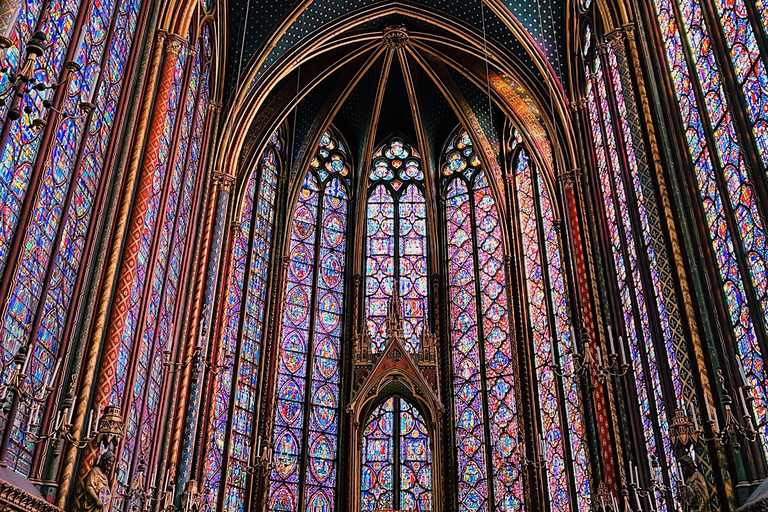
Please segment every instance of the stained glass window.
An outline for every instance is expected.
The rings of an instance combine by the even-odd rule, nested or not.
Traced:
[[[768,416],[768,397],[765,382],[764,354],[757,341],[765,332],[759,332],[768,321],[768,242],[766,238],[766,218],[761,214],[755,182],[765,179],[768,168],[768,131],[765,126],[768,109],[768,76],[757,45],[756,32],[767,28],[764,7],[760,8],[762,24],[750,19],[743,0],[733,2],[713,1],[718,16],[716,26],[710,26],[698,1],[654,0],[653,4],[665,52],[666,61],[682,118],[683,127],[723,291],[738,352],[753,393],[752,407],[759,424]],[[732,67],[739,93],[727,95],[727,80],[720,72],[723,65]],[[717,44],[720,34],[730,61],[716,59]],[[749,168],[746,159],[751,154],[758,154],[763,172]],[[749,121],[749,131],[741,131],[735,119],[742,115]],[[768,430],[760,428],[764,449],[768,454]],[[746,294],[748,288],[754,289],[754,296]]]
[[[244,510],[246,497],[246,480],[249,462],[254,449],[254,414],[264,328],[264,315],[278,178],[280,142],[279,133],[274,133],[256,169],[251,175],[244,193],[242,210],[233,238],[231,266],[225,304],[223,335],[218,350],[217,363],[218,369],[214,377],[211,435],[205,462],[205,510],[216,510],[223,484],[223,509],[229,511]],[[231,433],[227,435],[227,423],[231,424]],[[226,459],[226,479],[222,479]]]
[[[558,234],[554,226],[555,214],[549,192],[542,178],[530,163],[525,150],[520,150],[514,167],[515,189],[526,279],[528,318],[532,336],[532,349],[537,382],[539,418],[542,435],[538,453],[546,462],[549,498],[552,510],[561,511],[573,511],[572,502],[576,502],[580,511],[590,511],[590,490],[583,417],[579,405],[576,376],[564,377],[562,382],[555,372],[556,367],[562,367],[566,376],[574,371],[574,341],[565,299],[566,294]],[[574,488],[570,484],[569,473],[573,476]]]
[[[455,437],[457,456],[459,506],[462,511],[522,510],[524,500],[517,419],[509,313],[501,230],[496,203],[480,159],[467,132],[461,128],[450,140],[445,153],[445,163],[442,168],[445,191],[448,252],[449,317],[452,346],[453,389],[453,409],[456,425]]]
[[[277,387],[272,444],[272,469],[270,473],[268,507],[272,511],[334,510],[336,500],[338,432],[339,422],[339,382],[345,271],[347,218],[350,168],[345,148],[329,129],[322,137],[315,155],[305,176],[294,212],[290,240],[289,261],[282,326],[277,365]]]
[[[398,397],[391,397],[373,410],[368,419],[364,429],[361,464],[361,511],[368,512],[387,510],[416,511],[432,511],[432,446],[425,420],[417,408],[405,400]]]
[[[399,283],[398,293],[401,299],[406,349],[418,353],[419,341],[427,321],[427,263],[426,208],[424,192],[424,174],[421,168],[420,153],[400,138],[395,137],[381,146],[374,154],[369,177],[369,196],[367,205],[366,272],[366,315],[368,331],[372,341],[372,352],[383,350],[386,337],[385,321],[387,309],[395,283]]]
[[[656,346],[668,347],[671,341],[667,339],[660,345],[654,345],[653,317],[654,299],[662,300],[660,286],[647,292],[641,273],[645,251],[632,223],[628,193],[643,191],[629,189],[624,182],[619,151],[624,147],[631,164],[634,179],[639,181],[632,143],[619,146],[619,136],[629,136],[626,118],[620,120],[621,131],[616,131],[608,99],[608,77],[604,74],[601,60],[597,57],[591,66],[586,66],[588,108],[594,152],[597,165],[598,179],[614,268],[615,284],[621,306],[621,324],[617,341],[613,339],[613,331],[609,333],[611,347],[617,342],[621,348],[625,335],[629,348],[628,364],[632,366],[641,421],[646,442],[647,466],[656,480],[669,482],[674,488],[678,475],[669,435],[669,411],[662,394]],[[665,493],[656,491],[654,504],[662,511],[674,506],[667,502]],[[667,350],[663,355],[674,376],[679,375],[673,351]],[[659,265],[649,244],[648,249],[651,258],[652,270],[658,280]],[[640,202],[641,219],[645,222],[641,227],[650,238],[645,207]],[[668,318],[662,302],[658,302],[662,321],[667,322]],[[625,110],[621,88],[617,88],[617,99]]]
[[[60,351],[78,272],[81,266],[99,189],[103,185],[105,160],[116,120],[116,112],[129,60],[141,3],[137,0],[111,0],[93,5],[81,29],[81,46],[75,60],[82,70],[75,74],[60,106],[62,111],[77,113],[80,102],[92,102],[95,108],[90,116],[64,116],[53,134],[50,156],[39,155],[40,131],[30,126],[35,116],[56,116],[42,107],[43,100],[51,99],[52,91],[31,91],[28,102],[35,108],[16,121],[7,120],[8,105],[0,107],[0,120],[4,123],[12,122],[7,140],[1,141],[3,155],[0,161],[0,203],[3,209],[0,224],[0,270],[11,283],[0,343],[5,362],[24,343],[33,343],[33,356],[26,385],[39,394],[45,376],[52,372]],[[35,76],[50,83],[58,78],[68,45],[73,42],[73,29],[79,1],[53,2],[44,24],[49,44]],[[28,433],[38,434],[44,408],[20,403],[6,462],[22,475],[28,475],[34,446]],[[42,1],[21,2],[11,37],[13,45],[5,54],[5,63],[17,70],[26,43],[40,14]],[[6,267],[9,244],[14,236],[23,238],[17,266]],[[33,193],[30,224],[19,227],[19,210],[27,193]],[[40,158],[46,158],[41,173],[39,190],[28,189],[31,169]],[[5,73],[1,79],[4,87],[8,80]],[[104,62],[107,71],[100,72]]]

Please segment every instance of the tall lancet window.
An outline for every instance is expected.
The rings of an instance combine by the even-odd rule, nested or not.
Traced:
[[[391,397],[373,410],[368,419],[363,432],[361,494],[361,512],[370,512],[390,510],[429,512],[432,508],[432,451],[428,428],[424,418],[415,406],[400,397]]]
[[[204,482],[205,510],[217,510],[219,501],[223,504],[221,510],[237,512],[245,509],[248,468],[254,449],[254,415],[264,329],[264,318],[269,266],[274,225],[281,144],[279,133],[275,132],[270,138],[262,157],[246,183],[239,220],[233,238],[221,340],[217,349],[217,364],[220,368],[214,376],[211,415],[210,439],[205,461]]]
[[[764,192],[768,182],[768,75],[764,54],[758,45],[768,37],[768,3],[756,1],[751,9],[746,5],[750,0],[714,0],[708,10],[697,0],[654,0],[652,4],[675,97],[679,105],[680,119],[701,202],[701,213],[707,224],[713,258],[718,269],[723,301],[726,307],[736,351],[740,355],[747,393],[754,398],[744,414],[757,416],[764,451],[768,454],[768,430],[765,426],[768,410],[765,361],[768,354],[768,221]]]
[[[685,349],[680,346],[684,338],[674,288],[664,285],[665,275],[669,275],[669,259],[663,237],[654,189],[650,182],[641,138],[630,129],[625,95],[633,92],[622,84],[615,49],[607,46],[603,55],[598,54],[588,27],[583,48],[589,123],[595,167],[594,177],[602,207],[601,223],[608,242],[608,265],[613,268],[606,279],[617,295],[617,322],[608,327],[609,347],[613,352],[617,346],[620,359],[631,366],[639,416],[645,441],[644,446],[636,455],[653,478],[675,488],[680,477],[669,434],[671,414],[675,407],[688,409],[693,395],[690,365],[684,367]],[[660,511],[674,508],[667,493],[658,489],[648,497]],[[674,396],[663,391],[661,376],[663,372],[668,372],[674,387]],[[712,236],[716,238],[728,234],[726,230]],[[720,204],[712,203],[711,207],[717,210]]]
[[[282,322],[282,335],[278,351],[276,396],[274,417],[273,450],[268,505],[270,511],[334,510],[336,498],[339,413],[339,383],[346,248],[347,212],[350,199],[349,186],[350,168],[346,151],[338,138],[329,130],[323,135],[316,153],[304,178],[293,215],[293,225],[290,236],[289,261]]]
[[[590,490],[583,416],[581,411],[576,376],[559,378],[558,373],[572,374],[574,370],[574,343],[566,301],[565,277],[558,234],[555,227],[555,212],[550,192],[542,177],[531,163],[525,150],[519,150],[513,165],[513,170],[518,222],[520,231],[525,279],[526,304],[536,379],[537,404],[541,433],[539,454],[546,462],[547,487],[552,510],[560,512],[575,510],[586,512],[590,510]],[[556,367],[562,368],[562,372],[555,372]]]
[[[446,150],[443,168],[443,182],[446,205],[448,279],[450,332],[452,345],[453,401],[457,460],[459,503],[462,511],[522,510],[524,498],[521,464],[512,345],[508,307],[509,301],[500,220],[489,180],[467,132],[461,128],[450,140]]]
[[[393,292],[393,286],[398,283],[404,323],[405,346],[409,351],[418,352],[420,339],[427,321],[427,262],[426,209],[424,189],[424,174],[421,168],[420,154],[400,137],[394,137],[380,147],[374,155],[369,177],[369,193],[367,205],[366,308],[367,328],[372,341],[372,352],[383,350],[386,339],[385,319],[389,302]]]

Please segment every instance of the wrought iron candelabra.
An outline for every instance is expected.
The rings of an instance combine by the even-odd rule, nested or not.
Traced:
[[[67,73],[61,81],[55,82],[50,82],[34,77],[39,68],[38,63],[45,52],[52,44],[46,44],[46,33],[39,31],[34,33],[25,46],[25,58],[18,68],[13,70],[6,60],[4,66],[0,70],[0,77],[7,76],[7,82],[0,90],[0,107],[9,105],[7,117],[11,121],[16,121],[24,114],[32,115],[37,109],[37,116],[31,122],[31,126],[38,129],[43,127],[48,123],[45,119],[44,110],[51,110],[65,117],[84,117],[94,109],[91,97],[78,103],[78,113],[72,112],[66,112],[55,108],[47,91],[55,91],[60,87],[69,88],[73,74],[81,72],[81,67],[76,61],[66,61],[63,66]],[[5,51],[12,46],[12,41],[7,38],[0,38],[0,49]],[[44,97],[39,107],[29,96],[34,92]]]
[[[627,374],[630,366],[626,350],[620,338],[620,347],[622,351],[623,361],[621,361],[615,347],[612,332],[609,326],[609,344],[608,365],[604,364],[601,345],[597,344],[596,349],[597,357],[594,356],[591,346],[591,340],[586,329],[581,329],[581,338],[577,341],[574,328],[573,335],[572,353],[573,359],[573,370],[568,371],[560,364],[551,363],[550,367],[558,376],[568,378],[577,378],[586,377],[591,384],[595,380],[604,385],[608,377],[622,377]],[[580,342],[584,346],[583,354],[579,349]]]

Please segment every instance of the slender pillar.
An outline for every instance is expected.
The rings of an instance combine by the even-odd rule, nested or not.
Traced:
[[[575,172],[564,176],[565,206],[571,236],[573,255],[573,262],[575,269],[578,304],[583,327],[592,340],[596,340],[597,329],[591,299],[590,283],[587,264],[587,260],[589,252],[586,236],[582,231],[577,203],[576,180],[574,176]],[[609,418],[611,414],[611,408],[604,387],[598,384],[594,389],[592,395],[597,432],[605,483],[618,495],[617,490],[616,462]],[[597,343],[591,343],[592,356],[594,360],[598,360]],[[590,269],[595,267],[590,264]]]
[[[209,251],[210,257],[207,267],[202,300],[204,307],[202,316],[199,320],[200,334],[196,348],[199,354],[205,354],[213,315],[212,313],[217,297],[223,234],[228,210],[230,192],[235,179],[226,174],[215,174],[213,179],[216,201]],[[175,481],[177,499],[179,503],[186,484],[192,477],[192,473],[200,413],[201,399],[205,373],[205,357],[192,358],[188,401],[185,407],[183,433],[181,440],[181,449],[177,479]]]
[[[92,403],[92,408],[105,407],[109,404],[109,399],[115,380],[123,330],[127,316],[131,299],[131,289],[144,233],[144,224],[152,195],[152,175],[158,162],[163,130],[169,105],[169,98],[177,59],[184,46],[184,41],[175,37],[167,37],[164,60],[158,84],[158,90],[142,164],[141,178],[135,193],[131,217],[125,241],[115,297],[111,309],[107,335],[104,341],[96,386]],[[95,462],[98,455],[98,446],[91,445],[85,448],[79,471],[79,478],[83,478]]]

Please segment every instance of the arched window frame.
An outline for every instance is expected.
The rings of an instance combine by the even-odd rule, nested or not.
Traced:
[[[362,474],[360,478],[361,494],[360,511],[371,512],[379,510],[414,510],[429,512],[434,509],[432,470],[434,462],[433,439],[424,414],[418,406],[398,394],[391,394],[371,404],[363,426],[362,451],[360,458]],[[410,414],[414,419],[414,427],[410,433],[417,432],[411,439],[426,439],[426,462],[420,467],[408,464],[407,455],[407,446],[404,451],[403,440],[407,438],[402,429],[404,416]],[[387,496],[386,489],[378,499],[370,494],[366,497],[365,480],[366,469],[377,480],[381,480],[382,473],[389,468],[391,489]],[[391,452],[391,460],[379,467],[376,463],[382,461],[368,458],[370,441],[386,441],[387,447]],[[415,468],[418,473],[429,473],[429,489],[423,485],[426,478],[420,479],[417,485],[402,489],[403,471],[413,473]],[[373,431],[368,430],[374,419],[378,422],[387,414],[391,416],[392,424],[389,431],[379,423]],[[374,505],[374,508],[367,508],[366,503]]]
[[[221,340],[214,350],[217,370],[212,384],[210,415],[203,478],[204,510],[241,511],[245,509],[248,471],[254,452],[262,444],[257,436],[255,405],[261,369],[263,365],[261,354],[265,345],[267,285],[274,277],[274,273],[270,271],[274,257],[276,214],[280,192],[278,178],[283,170],[283,144],[279,130],[271,135],[244,186],[236,221],[233,225],[233,236],[224,311],[222,315]]]
[[[456,433],[454,447],[458,473],[458,501],[463,510],[469,510],[468,500],[485,510],[522,510],[524,506],[523,479],[521,468],[524,442],[517,420],[518,414],[514,388],[518,378],[513,369],[516,355],[512,342],[512,327],[508,319],[502,341],[490,340],[485,328],[481,296],[488,293],[482,287],[483,278],[480,271],[478,248],[481,244],[478,238],[477,219],[477,194],[481,200],[490,198],[492,202],[485,218],[495,215],[497,233],[488,237],[498,237],[500,265],[492,277],[486,274],[485,279],[495,279],[501,271],[503,286],[503,300],[498,300],[499,294],[491,301],[507,311],[499,317],[510,314],[509,283],[504,261],[502,223],[490,183],[491,177],[484,168],[466,129],[460,128],[451,135],[442,154],[441,183],[445,200],[447,261],[448,265],[449,327],[451,335],[452,386],[451,395]],[[457,181],[467,191],[454,197],[466,194],[469,212],[464,220],[459,219],[459,224],[469,222],[473,275],[471,279],[474,295],[467,304],[474,302],[474,339],[467,355],[477,350],[477,361],[468,362],[473,368],[462,366],[469,356],[457,360],[461,344],[453,338],[462,312],[451,310],[456,298],[452,291],[452,281],[459,276],[460,269],[451,266],[457,263],[451,253],[452,197],[449,189]],[[491,421],[482,419],[465,432],[459,426],[463,423],[462,419],[474,400],[481,400],[479,410],[482,418],[493,417]],[[499,353],[508,345],[507,364],[487,364],[486,353],[490,349]],[[482,433],[478,450],[466,457],[467,451],[460,448],[463,439],[476,438],[479,426]],[[498,385],[505,390],[500,400],[495,398],[493,408],[489,406],[489,388]],[[501,421],[497,415],[503,410],[511,411],[512,421]],[[455,152],[465,152],[469,147],[470,153],[452,159]],[[479,467],[479,475],[473,473],[475,465]],[[469,392],[475,393],[467,401],[466,397]],[[459,163],[465,158],[465,166]]]
[[[524,315],[523,327],[528,343],[528,352],[533,355],[532,365],[535,379],[533,406],[540,436],[537,443],[538,456],[545,461],[546,487],[551,511],[591,511],[592,491],[583,403],[580,396],[577,369],[579,351],[568,305],[565,262],[555,195],[524,144],[521,135],[514,130],[508,170],[511,176],[513,203],[510,208],[513,213],[513,232],[519,232],[520,271],[524,277],[521,292]]]
[[[321,313],[337,313],[319,310],[320,289],[338,295],[340,312],[346,298],[346,267],[349,257],[347,243],[351,229],[350,212],[354,204],[351,159],[346,146],[334,128],[328,128],[321,137],[317,151],[303,177],[299,196],[293,210],[294,225],[286,243],[290,253],[300,245],[305,246],[304,238],[312,237],[312,264],[290,257],[283,312],[281,316],[281,339],[277,346],[277,364],[271,449],[272,470],[268,479],[269,485],[266,507],[269,511],[286,510],[303,510],[310,499],[324,501],[332,511],[337,504],[338,434],[341,422],[340,406],[341,400],[340,377],[345,349],[343,345],[345,326],[340,314],[333,333],[325,332],[326,340],[336,340],[336,361],[329,357],[332,353],[325,352],[321,358],[318,351],[332,347],[317,345],[317,332]],[[303,352],[285,350],[286,343],[297,343],[289,339],[304,328],[294,322],[304,323],[304,319],[295,320],[296,304],[292,302],[292,293],[302,291],[304,277],[293,274],[293,262],[299,271],[301,266],[307,266],[312,279],[309,296],[309,310]],[[336,231],[339,240],[334,247],[323,246],[330,241],[325,235],[334,235],[328,228],[325,215],[337,194],[344,194],[344,232]],[[339,281],[332,285],[321,279],[312,269],[321,269],[320,256],[324,247],[328,249],[326,257],[332,252],[343,253],[339,260],[342,269],[322,268],[339,274]],[[303,237],[297,230],[297,209],[310,199],[314,211],[313,232]],[[324,409],[332,409],[336,419],[326,422],[325,430],[312,429],[312,415],[325,413]],[[314,457],[308,454],[312,437],[317,444],[324,439],[329,443],[325,445],[331,458]],[[301,378],[303,389],[286,386],[303,367],[305,374]],[[330,475],[320,482],[312,472],[314,463]],[[300,408],[302,420],[300,427],[295,424],[299,413],[291,412],[294,403]],[[334,408],[323,405],[323,398],[335,400]],[[316,190],[316,204],[311,192],[303,197],[303,190]],[[327,376],[321,371],[333,369],[329,365],[335,364],[335,372]],[[291,422],[284,419],[283,411],[295,417]],[[330,397],[326,391],[334,388],[336,396]],[[335,183],[339,183],[335,190],[330,187]],[[299,363],[295,371],[289,369]],[[291,397],[283,393],[291,390]]]
[[[387,138],[377,149],[370,164],[369,181],[366,205],[366,242],[365,259],[366,263],[365,296],[365,313],[368,331],[372,341],[372,352],[383,351],[385,342],[384,329],[388,300],[384,304],[384,297],[380,298],[378,321],[371,319],[371,297],[368,292],[369,284],[377,274],[369,274],[368,267],[371,257],[371,237],[368,231],[369,215],[374,207],[371,200],[375,191],[382,186],[392,200],[393,210],[392,229],[393,273],[391,277],[393,283],[397,283],[406,329],[405,348],[418,353],[421,334],[429,329],[429,288],[428,283],[429,269],[427,221],[426,182],[427,177],[422,165],[423,161],[421,155],[410,142],[398,133]],[[424,275],[415,277],[424,281],[424,290],[422,307],[421,332],[414,333],[414,337],[409,337],[407,331],[413,327],[412,318],[418,318],[407,314],[407,302],[413,295],[403,296],[403,284],[401,279],[402,261],[406,256],[402,250],[401,235],[402,209],[404,204],[414,204],[403,201],[407,190],[412,186],[418,190],[424,207],[423,220],[425,228],[422,255],[425,266]],[[401,159],[396,155],[390,157],[392,145],[401,142],[408,156]],[[410,161],[415,161],[420,177],[404,175]],[[384,277],[377,279],[381,288]],[[394,167],[398,160],[402,161],[400,167]],[[391,299],[391,293],[385,297]],[[386,175],[381,169],[386,168]]]

